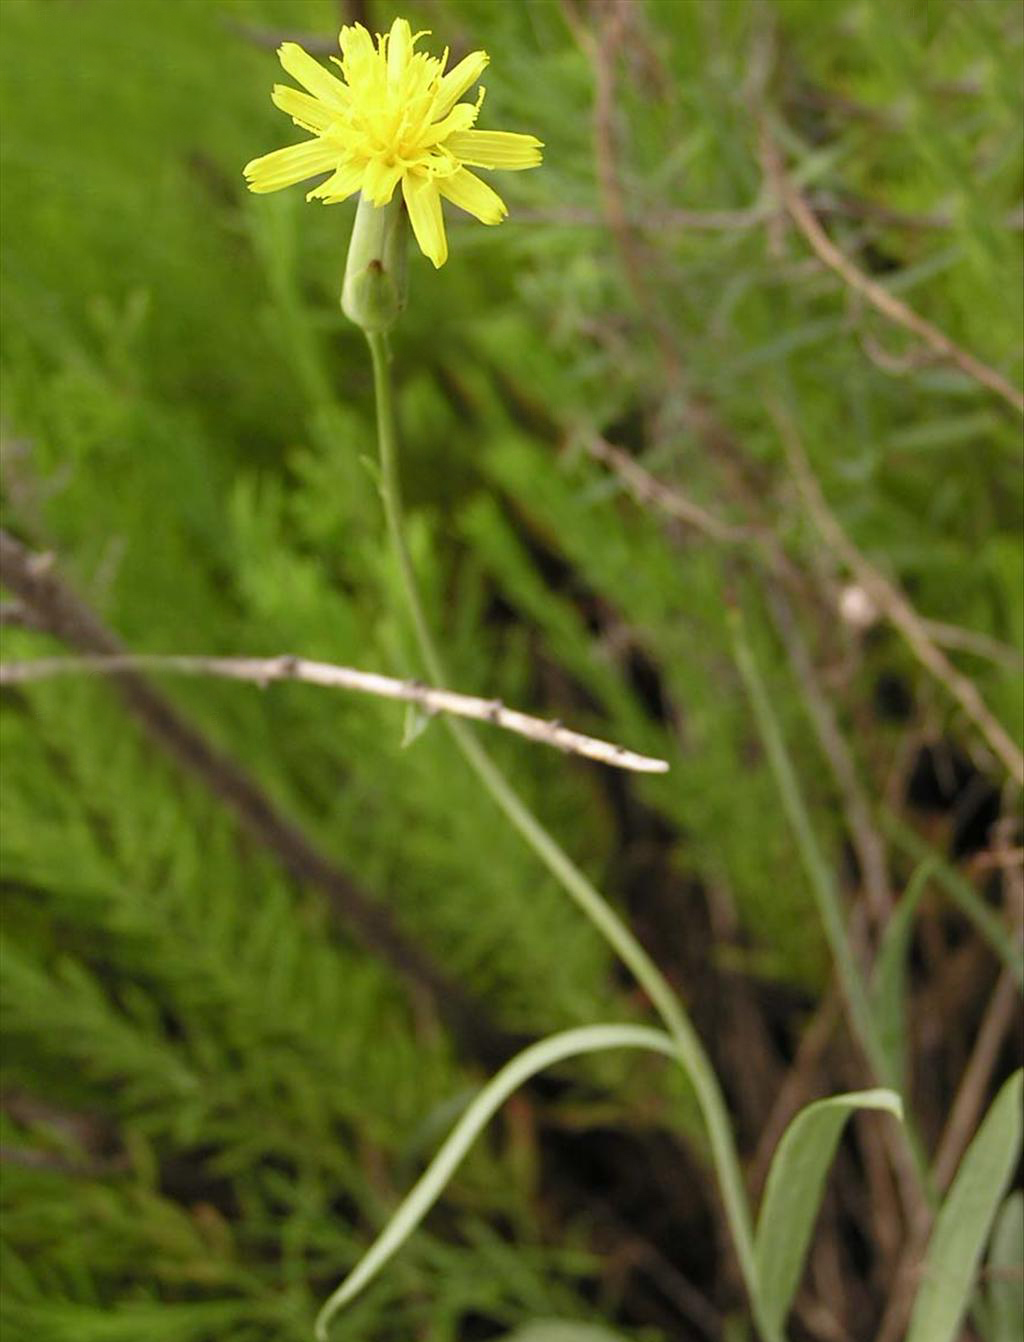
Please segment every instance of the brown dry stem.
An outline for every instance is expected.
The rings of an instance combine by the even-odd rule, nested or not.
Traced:
[[[833,243],[786,171],[766,119],[762,119],[762,158],[774,188],[794,223],[821,261],[842,279],[844,283],[890,321],[914,334],[938,357],[955,365],[960,371],[997,396],[1019,413],[1024,414],[1024,394],[999,373],[955,342],[936,326],[863,272]]]
[[[973,682],[961,674],[938,647],[921,618],[906,597],[868,561],[850,539],[827,504],[819,483],[814,475],[792,419],[776,402],[770,408],[802,499],[815,526],[824,541],[865,590],[875,604],[899,630],[913,654],[959,705],[1018,784],[1024,784],[1024,754],[987,707]]]

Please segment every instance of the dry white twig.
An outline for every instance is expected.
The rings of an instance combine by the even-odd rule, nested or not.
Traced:
[[[571,730],[557,721],[548,721],[506,707],[500,700],[476,697],[411,681],[286,655],[262,658],[135,654],[56,657],[0,664],[0,686],[10,686],[66,675],[114,675],[129,671],[149,671],[192,676],[210,676],[252,683],[262,687],[276,681],[294,681],[351,691],[416,705],[428,714],[446,713],[488,723],[567,753],[580,755],[611,766],[639,772],[658,773],[669,771],[668,763]]]

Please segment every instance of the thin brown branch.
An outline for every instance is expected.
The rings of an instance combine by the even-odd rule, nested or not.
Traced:
[[[743,542],[753,540],[754,533],[746,529],[724,522],[691,500],[680,491],[664,484],[624,451],[598,436],[588,435],[584,440],[584,446],[589,455],[612,471],[635,500],[642,505],[652,504],[665,514],[683,522],[719,542]]]
[[[784,206],[772,203],[755,204],[747,207],[696,209],[679,206],[666,206],[654,201],[640,213],[636,212],[634,200],[634,210],[626,216],[627,225],[636,232],[663,238],[667,230],[680,229],[686,232],[728,233],[750,231],[787,212]],[[816,214],[875,222],[882,226],[918,231],[939,231],[951,229],[955,222],[952,216],[943,214],[925,215],[906,214],[867,200],[837,199],[824,193],[806,196],[808,205]],[[604,228],[608,226],[607,215],[584,206],[562,205],[557,207],[516,209],[515,222],[547,225]],[[1024,216],[1017,210],[1000,221],[1006,229],[1020,232],[1024,226]]]
[[[619,172],[615,119],[617,105],[616,68],[621,48],[632,37],[631,26],[636,24],[636,17],[628,0],[605,0],[592,7],[597,19],[596,32],[579,25],[576,35],[593,66],[595,89],[592,125],[595,157],[602,210],[619,252],[624,273],[638,308],[657,337],[662,358],[667,372],[675,378],[681,371],[676,334],[656,300],[648,284],[649,268],[638,232],[632,224],[626,204],[626,195]]]
[[[860,331],[858,337],[861,347],[868,359],[886,375],[895,378],[902,378],[940,362],[939,356],[929,349],[916,345],[902,353],[890,352],[870,331]]]
[[[0,628],[40,629],[39,620],[24,603],[17,601],[0,601]]]
[[[14,1125],[42,1138],[43,1145],[11,1142],[0,1143],[0,1164],[55,1171],[74,1177],[103,1177],[125,1171],[130,1167],[115,1127],[108,1119],[99,1115],[68,1110],[54,1105],[16,1087],[7,1087],[0,1098],[0,1110]]]
[[[596,32],[584,31],[584,45],[594,66],[595,96],[593,115],[593,134],[599,186],[603,211],[621,252],[632,282],[644,285],[643,271],[626,207],[625,196],[618,174],[615,138],[615,66],[625,34],[625,15],[618,0],[612,1],[596,9],[600,16]]]
[[[768,217],[782,213],[777,207],[763,208],[759,206],[732,209],[700,210],[677,207],[662,208],[654,205],[641,216],[634,212],[625,216],[625,223],[634,232],[663,236],[666,229],[677,228],[692,232],[730,232],[745,231],[761,226]],[[584,206],[561,205],[556,207],[520,208],[515,211],[515,222],[559,226],[609,228],[610,222],[607,214]]]
[[[926,633],[936,644],[953,650],[966,652],[1018,672],[1024,669],[1024,659],[1016,649],[986,635],[952,624],[922,618],[921,623]]]
[[[357,885],[353,879],[313,844],[301,828],[285,815],[233,758],[216,748],[138,673],[125,670],[113,678],[116,692],[147,734],[226,805],[258,843],[271,851],[293,879],[321,890],[340,922],[399,975],[419,1002],[434,1002],[467,1048],[489,1066],[508,1057],[516,1042],[490,1021],[483,1006],[447,976],[429,955],[399,929],[390,910]],[[51,634],[86,654],[123,655],[123,646],[57,572],[53,556],[34,554],[7,532],[0,529],[0,582],[38,616],[40,624]]]
[[[225,29],[249,44],[270,51],[275,51],[282,43],[289,42],[299,43],[310,55],[325,57],[338,51],[338,44],[336,39],[298,29],[264,27],[227,18],[223,21]]]
[[[931,620],[919,615],[920,625],[928,637],[939,646],[970,654],[1017,672],[1024,670],[1024,658],[1015,648],[982,633],[945,622]],[[884,617],[866,590],[854,581],[843,586],[834,603],[843,621],[859,632],[867,631]]]
[[[969,861],[968,871],[975,876],[996,869],[1018,869],[1024,861],[1024,849],[1019,847],[993,852],[981,852]]]
[[[875,604],[897,628],[918,660],[947,690],[968,716],[1015,780],[1024,784],[1024,754],[987,707],[973,682],[963,676],[936,645],[926,625],[906,597],[869,562],[849,538],[832,512],[812,471],[793,421],[779,405],[772,405],[772,413],[801,496],[816,527],[825,542],[855,577]]]
[[[871,809],[851,754],[828,697],[819,683],[818,674],[788,601],[779,589],[766,586],[766,594],[781,639],[801,691],[820,746],[828,761],[840,793],[850,838],[856,855],[871,916],[879,927],[884,925],[892,909],[892,897],[884,842],[872,822]]]
[[[132,1168],[127,1155],[103,1160],[79,1160],[37,1147],[0,1143],[0,1165],[10,1165],[32,1170],[41,1170],[58,1173],[73,1178],[106,1178],[113,1174],[126,1173]]]
[[[763,160],[767,165],[773,186],[794,223],[821,261],[837,274],[849,288],[861,296],[888,320],[914,334],[938,356],[952,363],[966,375],[999,397],[1018,412],[1024,415],[1024,394],[994,369],[957,344],[938,328],[858,268],[830,239],[805,199],[789,177],[765,117],[762,121]]]
[[[913,214],[893,209],[881,203],[865,199],[860,199],[845,195],[839,198],[823,192],[804,197],[808,205],[815,213],[860,219],[887,227],[908,229],[914,231],[939,231],[951,229],[956,222],[952,213]],[[1021,231],[1024,221],[1019,210],[1009,211],[997,221],[999,226],[1011,231]]]
[[[826,695],[818,685],[816,673],[787,603],[780,592],[768,595],[775,601],[775,617],[795,673],[800,683],[817,736],[836,778],[873,917],[878,923],[884,922],[892,903],[883,844],[872,823],[870,809],[853,762]],[[766,542],[765,554],[772,571],[777,573],[785,570],[785,559],[779,547],[770,539],[750,530],[725,523],[697,505],[679,491],[663,483],[622,450],[598,437],[587,437],[584,445],[590,455],[613,471],[639,505],[653,505],[666,515],[679,519],[717,541],[740,542],[761,539]]]
[[[989,1003],[938,1147],[933,1166],[933,1174],[937,1190],[941,1193],[949,1186],[962,1156],[976,1129],[1003,1040],[1015,1017],[1018,1006],[1018,987],[1016,978],[1009,969],[1004,969]]]
[[[667,772],[667,761],[644,756],[615,744],[576,732],[555,721],[547,721],[506,707],[500,700],[481,698],[405,680],[288,655],[267,658],[132,654],[49,658],[0,664],[0,685],[16,685],[70,675],[117,675],[127,671],[143,671],[200,677],[213,677],[251,683],[264,687],[277,681],[292,681],[375,696],[416,705],[428,714],[446,713],[491,724],[541,744],[627,770],[652,773]]]

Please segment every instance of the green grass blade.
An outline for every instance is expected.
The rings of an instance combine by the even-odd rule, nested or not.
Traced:
[[[808,1105],[795,1117],[786,1130],[773,1157],[755,1236],[755,1246],[761,1307],[765,1318],[775,1330],[780,1332],[799,1282],[808,1245],[821,1201],[826,1175],[848,1116],[859,1109],[884,1110],[902,1119],[902,1103],[894,1091],[878,1089],[835,1096]]]
[[[887,1081],[887,1056],[882,1049],[868,995],[848,935],[843,907],[835,876],[815,832],[800,783],[771,700],[746,633],[742,613],[737,609],[732,615],[733,650],[735,661],[744,683],[754,717],[799,854],[804,867],[841,984],[849,1019],[873,1070],[873,1079]]]
[[[891,840],[917,862],[932,861],[934,878],[1013,975],[1018,985],[1024,989],[1024,955],[1019,947],[1015,945],[1005,926],[996,913],[988,907],[968,881],[934,848],[894,815],[882,812],[883,825]]]
[[[1017,1191],[1005,1200],[996,1220],[987,1265],[989,1276],[986,1297],[989,1342],[1018,1342],[1024,1335],[1024,1193]]]
[[[888,1063],[887,1079],[895,1085],[902,1085],[906,1069],[905,995],[907,954],[917,907],[934,869],[934,861],[926,858],[916,870],[886,926],[873,971],[870,996],[880,1042]]]
[[[923,1279],[912,1314],[906,1342],[951,1342],[956,1336],[973,1288],[976,1269],[1003,1193],[1017,1161],[1022,1137],[1021,1102],[1024,1070],[1019,1070],[1003,1085],[965,1155],[958,1172],[939,1213],[926,1256]]]
[[[561,1032],[527,1048],[504,1066],[483,1088],[455,1126],[430,1165],[395,1212],[371,1247],[322,1307],[316,1323],[316,1337],[324,1342],[333,1316],[351,1301],[372,1279],[412,1233],[439,1197],[476,1137],[504,1101],[522,1084],[544,1069],[570,1057],[621,1047],[649,1049],[676,1058],[678,1049],[668,1035],[652,1028],[624,1025],[598,1025]]]

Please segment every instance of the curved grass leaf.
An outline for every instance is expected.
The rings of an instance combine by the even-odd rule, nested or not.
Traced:
[[[527,1080],[548,1067],[570,1057],[619,1047],[642,1048],[675,1057],[678,1051],[671,1038],[663,1032],[645,1027],[622,1025],[598,1025],[561,1032],[527,1048],[504,1066],[483,1088],[455,1126],[430,1165],[400,1205],[368,1251],[325,1303],[317,1318],[315,1330],[318,1342],[326,1342],[331,1321],[339,1310],[351,1301],[369,1282],[412,1233],[439,1197],[475,1138],[504,1101]]]
[[[976,1269],[1003,1193],[1018,1158],[1022,1134],[1021,1101],[1024,1070],[1019,1070],[1003,1085],[967,1151],[939,1213],[926,1255],[923,1279],[913,1308],[907,1342],[952,1342],[968,1306]]]
[[[805,1256],[822,1197],[826,1175],[847,1118],[857,1109],[879,1109],[902,1119],[902,1106],[898,1095],[891,1090],[878,1089],[829,1097],[806,1106],[790,1123],[777,1148],[770,1169],[756,1231],[755,1245],[761,1312],[774,1333],[780,1333],[802,1273]]]

